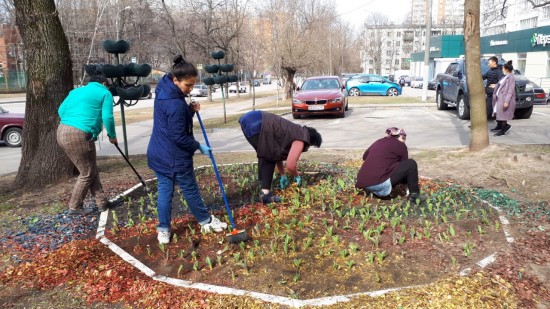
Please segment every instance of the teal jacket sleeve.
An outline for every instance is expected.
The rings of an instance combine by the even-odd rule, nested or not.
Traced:
[[[104,97],[103,99],[102,110],[102,115],[103,123],[109,137],[112,138],[116,138],[115,124],[114,120],[113,111],[113,99],[112,95],[109,91]]]

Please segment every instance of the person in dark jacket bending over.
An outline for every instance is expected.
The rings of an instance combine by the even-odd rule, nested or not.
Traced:
[[[157,202],[159,222],[157,229],[159,243],[166,244],[170,242],[171,232],[170,233],[172,202],[174,190],[174,185],[178,184],[190,210],[201,226],[201,230],[207,232],[221,232],[227,228],[227,224],[209,213],[205,206],[199,191],[194,173],[193,158],[195,151],[200,150],[202,154],[208,155],[210,150],[208,146],[200,144],[194,139],[192,128],[194,113],[200,110],[200,105],[196,103],[188,105],[185,98],[192,90],[195,84],[198,73],[196,69],[192,64],[187,62],[180,55],[175,57],[171,73],[164,75],[158,84],[155,91],[154,114],[154,125],[147,151],[148,166],[155,172],[158,180],[158,202]]]
[[[286,160],[286,168],[291,176],[293,176],[297,184],[301,186],[301,177],[297,170],[297,163],[301,154],[309,149],[310,145],[320,147],[323,139],[316,129],[309,127],[301,126],[272,113],[261,111],[249,111],[238,120],[242,130],[246,138],[256,151],[258,160],[258,173],[262,191],[260,195],[263,203],[280,202],[280,198],[271,194],[271,185],[276,165],[280,176],[280,185],[282,189],[289,185],[289,181],[282,161]]]
[[[488,63],[490,69],[484,74],[482,76],[483,80],[487,80],[485,89],[486,95],[486,103],[488,108],[488,114],[491,115],[492,113],[492,107],[493,95],[495,88],[497,84],[504,75],[502,71],[498,65],[498,59],[495,55],[489,58]],[[501,130],[500,124],[499,123],[495,128],[490,131],[497,132]]]
[[[406,138],[406,134],[404,130],[393,127],[386,130],[387,136],[376,141],[366,150],[363,156],[364,161],[357,177],[356,188],[363,189],[372,193],[379,197],[384,197],[390,195],[393,186],[400,184],[407,184],[409,192],[409,201],[412,203],[423,202],[428,198],[424,195],[420,195],[417,164],[415,160],[408,158],[408,150],[405,144]]]

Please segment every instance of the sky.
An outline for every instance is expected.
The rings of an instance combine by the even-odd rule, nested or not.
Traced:
[[[366,18],[366,16],[371,12],[379,12],[388,16],[391,21],[398,22],[402,20],[410,10],[410,0],[335,0],[337,11],[340,16],[346,21],[350,23],[357,31]]]

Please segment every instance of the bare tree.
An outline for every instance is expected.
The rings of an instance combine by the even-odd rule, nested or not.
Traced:
[[[468,72],[467,83],[470,94],[470,105],[471,111],[470,115],[471,121],[471,127],[470,150],[477,151],[485,148],[489,145],[489,141],[487,129],[487,120],[485,94],[483,86],[483,82],[481,77],[480,58],[480,0],[465,0],[464,9],[464,32],[466,60],[466,71]]]
[[[311,0],[267,0],[262,9],[262,15],[269,27],[265,28],[267,45],[266,52],[272,60],[271,67],[276,68],[283,82],[283,98],[285,99],[291,96],[294,77],[297,71],[312,72],[329,71],[326,60],[329,53],[327,42],[327,35],[330,35],[331,21],[334,17],[331,2]]]
[[[28,84],[26,96],[25,127],[23,138],[22,156],[15,182],[17,186],[29,188],[49,184],[70,176],[74,167],[56,141],[56,130],[59,120],[57,109],[72,87],[72,64],[67,39],[64,32],[53,0],[15,0],[16,16],[16,23],[23,39],[28,70]]]

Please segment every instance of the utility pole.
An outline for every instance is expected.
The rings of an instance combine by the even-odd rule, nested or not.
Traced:
[[[429,79],[429,69],[430,47],[431,36],[432,14],[432,0],[427,0],[428,9],[428,13],[426,27],[425,44],[424,65],[423,84],[422,99],[423,103],[427,101],[427,90]]]

